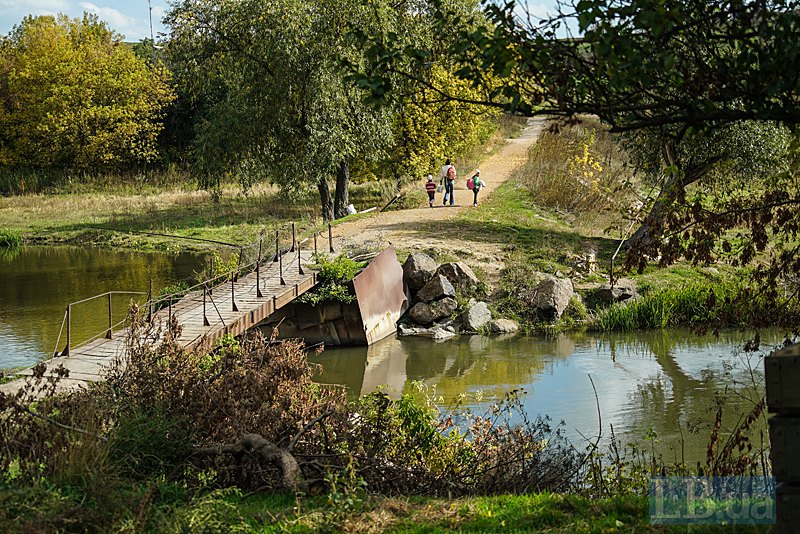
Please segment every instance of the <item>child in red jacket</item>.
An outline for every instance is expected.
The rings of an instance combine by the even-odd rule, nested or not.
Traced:
[[[436,185],[433,179],[432,174],[428,174],[427,181],[425,187],[428,194],[429,200],[429,207],[433,207],[434,198],[435,198]]]

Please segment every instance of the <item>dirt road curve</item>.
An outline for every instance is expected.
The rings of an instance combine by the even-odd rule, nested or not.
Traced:
[[[473,174],[475,169],[461,169],[455,161],[460,175],[456,182],[455,198],[456,206],[442,206],[443,193],[437,193],[433,210],[426,204],[417,208],[382,213],[372,217],[341,224],[333,229],[335,242],[340,240],[347,248],[381,248],[391,243],[400,249],[430,250],[461,257],[465,254],[474,257],[491,276],[499,270],[499,247],[492,244],[479,244],[469,241],[466,236],[451,235],[448,231],[448,220],[453,220],[465,210],[480,209],[472,207],[473,193],[466,188],[466,180]],[[506,145],[481,164],[481,177],[487,185],[480,193],[479,202],[483,202],[495,189],[512,176],[513,172],[526,161],[529,147],[537,140],[546,125],[544,119],[530,119],[519,137],[507,140]],[[424,189],[424,183],[420,180],[419,187]],[[434,175],[438,177],[438,168]]]

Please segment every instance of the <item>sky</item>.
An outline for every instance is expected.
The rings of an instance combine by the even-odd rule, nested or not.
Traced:
[[[0,0],[0,34],[6,34],[27,15],[54,15],[62,12],[72,17],[80,17],[84,11],[95,14],[117,32],[124,35],[126,41],[137,41],[150,36],[148,0],[96,0],[92,1],[78,0]],[[167,7],[167,0],[151,0],[152,7],[153,31],[157,40],[159,32],[166,33],[166,29],[161,22]]]
[[[0,35],[6,34],[28,14],[39,15],[65,13],[71,17],[80,17],[84,11],[95,14],[117,32],[124,35],[126,41],[137,41],[150,36],[147,0],[96,0],[92,1],[78,0],[0,0]],[[168,29],[160,22],[168,8],[168,0],[151,0],[152,7],[153,31],[157,41],[159,33],[167,33]],[[557,0],[542,0],[527,2],[531,13],[538,16],[543,16],[549,11],[553,11]]]

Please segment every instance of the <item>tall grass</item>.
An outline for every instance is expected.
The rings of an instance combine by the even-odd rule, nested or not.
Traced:
[[[603,331],[654,329],[682,326],[725,327],[750,326],[763,326],[769,324],[789,324],[798,313],[797,303],[793,300],[787,303],[780,303],[763,297],[744,285],[732,282],[699,282],[683,286],[650,290],[636,300],[614,304],[607,308],[597,311],[591,324],[592,328]]]
[[[580,124],[563,126],[557,131],[544,132],[538,142],[530,148],[528,161],[520,171],[522,183],[532,193],[537,204],[552,209],[574,213],[602,212],[622,208],[633,199],[633,173],[627,166],[628,158],[605,127],[595,119],[586,118]]]
[[[3,228],[0,228],[0,248],[9,247],[17,247],[22,244],[22,240],[21,236],[17,233],[11,230]]]

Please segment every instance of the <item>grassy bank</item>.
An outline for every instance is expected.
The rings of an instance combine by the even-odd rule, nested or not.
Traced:
[[[153,486],[142,485],[129,488],[123,495],[139,507],[122,511],[118,520],[107,525],[109,531],[174,533],[189,532],[219,533],[324,532],[418,533],[459,532],[535,532],[574,533],[617,532],[686,532],[686,526],[650,526],[648,516],[648,501],[645,497],[625,496],[592,500],[578,496],[543,493],[450,499],[415,497],[365,497],[356,499],[348,509],[339,505],[332,496],[300,497],[287,493],[270,495],[256,494],[245,495],[235,488],[199,493],[191,497],[181,488],[164,484]],[[89,525],[76,520],[75,511],[82,506],[100,504],[77,500],[81,495],[70,489],[50,487],[32,491],[11,493],[0,489],[0,496],[7,532],[78,530]],[[730,532],[730,526],[704,526],[691,529],[702,532]],[[771,527],[751,528],[739,526],[737,532],[772,532]]]
[[[158,173],[111,176],[81,176],[56,180],[37,194],[24,194],[30,187],[13,189],[22,194],[0,198],[0,247],[5,235],[33,244],[82,244],[137,249],[188,249],[205,248],[201,243],[147,235],[147,232],[215,240],[238,244],[251,243],[261,231],[269,231],[291,221],[297,222],[302,231],[321,226],[319,198],[315,190],[290,198],[269,184],[258,184],[244,191],[236,184],[225,184],[217,191],[198,190],[190,175],[171,169]],[[384,179],[350,186],[350,202],[359,210],[384,206],[397,192],[397,184],[388,171]],[[494,132],[484,144],[467,148],[458,158],[473,166],[501,147],[507,137],[516,135],[524,123],[520,118],[500,117]],[[403,189],[406,193],[391,209],[420,205],[423,195],[416,182]]]

